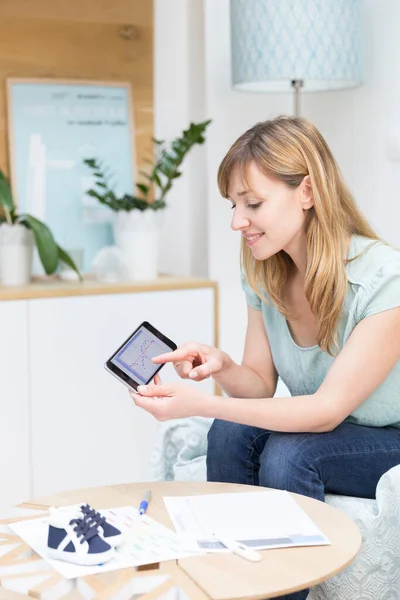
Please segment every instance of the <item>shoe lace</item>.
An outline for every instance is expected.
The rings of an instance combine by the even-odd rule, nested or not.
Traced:
[[[78,538],[83,537],[80,541],[81,545],[82,544],[98,534],[97,526],[89,519],[84,516],[82,518],[78,518],[72,519],[69,523],[71,526],[76,525],[73,530],[76,534]]]
[[[87,504],[81,506],[81,510],[84,516],[90,520],[96,527],[97,528],[101,526],[107,521],[105,520],[107,519],[89,505]]]

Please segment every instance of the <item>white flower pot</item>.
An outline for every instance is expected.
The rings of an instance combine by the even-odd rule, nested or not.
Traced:
[[[148,280],[157,278],[158,274],[158,261],[159,229],[161,218],[160,211],[147,210],[141,211],[135,209],[131,211],[119,211],[115,213],[114,228],[114,237],[116,245],[122,251],[126,266],[127,276],[129,280]]]
[[[24,226],[20,224],[13,224],[3,223],[0,227],[0,284],[7,286],[23,285],[28,284],[31,278],[34,238],[32,232]]]

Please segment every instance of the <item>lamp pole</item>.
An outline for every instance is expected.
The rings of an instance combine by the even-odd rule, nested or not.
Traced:
[[[304,81],[300,79],[296,79],[291,81],[291,84],[294,90],[294,114],[296,117],[300,116],[300,91],[304,84]]]

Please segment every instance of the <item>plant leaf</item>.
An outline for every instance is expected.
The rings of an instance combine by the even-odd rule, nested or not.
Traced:
[[[154,182],[155,182],[158,187],[162,188],[162,183],[159,176],[158,175],[156,171],[154,171],[152,175],[152,178]]]
[[[159,189],[161,193],[158,200],[163,203],[167,193],[171,188],[173,180],[180,176],[179,168],[186,155],[195,144],[201,144],[205,142],[204,132],[212,120],[208,120],[200,123],[190,123],[188,129],[184,130],[181,136],[171,142],[170,149],[162,148],[152,172],[151,177]],[[164,176],[164,181],[159,177],[157,178],[160,174]]]
[[[166,205],[165,201],[161,200],[154,200],[153,202],[149,204],[149,208],[153,209],[151,210],[156,210],[163,209],[167,206]]]
[[[84,164],[85,164],[90,167],[90,168],[95,169],[97,168],[97,164],[96,159],[92,159],[94,158],[90,159],[85,159],[83,160]]]
[[[90,196],[94,197],[101,201],[102,199],[103,201],[103,195],[102,197],[99,193],[92,189],[88,190],[87,190],[86,194]]]
[[[11,215],[11,217],[15,210],[15,206],[13,201],[11,189],[10,185],[8,181],[0,169],[0,204],[3,208],[6,207]]]
[[[46,273],[50,274],[54,273],[57,268],[59,259],[58,247],[50,230],[43,222],[30,215],[25,214],[20,216],[18,220],[32,231],[34,236],[39,255],[41,261]]]
[[[138,183],[136,184],[139,190],[142,191],[145,196],[147,196],[149,191],[149,186],[141,183]]]
[[[77,273],[80,281],[82,281],[82,276],[73,260],[72,259],[69,255],[64,249],[57,245],[59,261],[63,262]]]

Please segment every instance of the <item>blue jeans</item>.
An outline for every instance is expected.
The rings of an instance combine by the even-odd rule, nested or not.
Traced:
[[[356,425],[344,422],[332,431],[320,433],[281,433],[215,419],[208,435],[207,472],[207,481],[227,482],[268,487],[298,493],[324,502],[325,492],[329,493],[367,498],[375,498],[376,485],[380,477],[391,468],[400,463],[400,429],[392,427],[376,428]],[[309,590],[299,592],[280,597],[280,600],[305,600]]]

